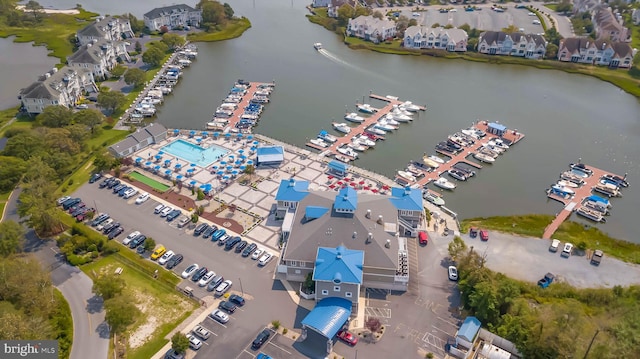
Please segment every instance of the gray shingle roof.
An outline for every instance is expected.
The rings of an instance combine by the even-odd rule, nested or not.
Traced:
[[[156,8],[144,14],[144,18],[153,19],[158,18],[166,14],[169,14],[173,12],[192,12],[197,10],[185,4],[178,4],[164,7]]]

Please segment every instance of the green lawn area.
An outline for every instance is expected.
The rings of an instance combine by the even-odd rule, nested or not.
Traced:
[[[11,193],[12,192],[9,192],[5,193],[0,193],[0,218],[4,212],[4,209],[7,202]]]
[[[136,171],[132,171],[132,172],[128,174],[131,179],[133,179],[150,186],[159,191],[163,193],[167,191],[170,187],[170,186],[164,184],[146,176]]]
[[[136,321],[127,331],[129,347],[127,351],[127,359],[147,359],[151,357],[170,341],[164,337],[189,316],[198,305],[196,302],[188,299],[175,290],[175,285],[180,281],[177,277],[156,264],[140,258],[122,245],[120,253],[105,257],[95,262],[82,266],[81,269],[88,275],[93,278],[97,275],[113,275],[114,271],[119,267],[123,269],[121,276],[127,284],[126,290],[136,299],[136,304],[143,314]],[[148,267],[150,265],[164,273],[169,273],[174,279],[169,283],[162,274],[156,281],[149,272],[139,269]]]
[[[554,12],[557,11],[558,4],[556,3],[552,3],[554,4],[544,4],[544,6],[554,11]]]
[[[109,128],[110,129],[103,129],[99,136],[94,138],[89,139],[87,142],[88,147],[93,150],[98,147],[108,146],[121,140],[125,138],[129,133],[129,131],[123,130],[117,130]]]
[[[33,123],[33,119],[31,118],[26,117],[24,118],[19,118],[8,126],[4,127],[0,130],[0,136],[4,136],[4,134],[6,130],[12,128],[12,129],[19,128],[25,128],[27,129],[32,127]]]
[[[243,17],[242,18],[229,21],[225,28],[220,31],[214,32],[201,32],[190,34],[188,35],[187,39],[192,42],[212,42],[226,40],[235,38],[239,37],[247,30],[252,26],[250,22],[247,18]]]
[[[506,216],[482,218],[472,218],[461,221],[461,233],[467,233],[472,226],[485,228],[502,232],[515,234],[524,236],[528,236],[540,238],[548,224],[551,223],[554,217],[550,215],[527,215],[523,216]]]
[[[3,110],[0,111],[0,132],[3,132],[6,125],[11,119],[15,117],[19,108],[19,106],[15,106],[17,107],[14,107]]]

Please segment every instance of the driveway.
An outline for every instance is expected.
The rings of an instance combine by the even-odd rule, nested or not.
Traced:
[[[92,280],[76,267],[68,265],[58,253],[57,246],[54,240],[43,240],[37,237],[34,231],[29,229],[26,234],[25,252],[32,253],[42,264],[45,268],[51,271],[52,284],[59,289],[69,304],[71,310],[73,322],[73,343],[70,355],[71,359],[97,358],[95,359],[107,358],[109,343],[109,330],[104,318],[104,312],[101,299],[92,295]],[[5,220],[19,220],[16,209],[16,205],[20,190],[15,190],[7,203]]]

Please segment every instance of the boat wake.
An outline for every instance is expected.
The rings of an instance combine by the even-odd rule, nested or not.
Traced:
[[[384,80],[388,79],[378,73],[374,72],[352,64],[341,59],[327,50],[325,49],[320,49],[316,51],[333,62],[337,64],[345,66],[358,71],[369,76],[377,77]]]

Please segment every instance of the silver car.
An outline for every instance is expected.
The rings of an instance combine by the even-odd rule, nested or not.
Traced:
[[[228,322],[229,320],[229,315],[218,309],[214,310],[209,316],[210,318],[215,320],[223,324]]]

